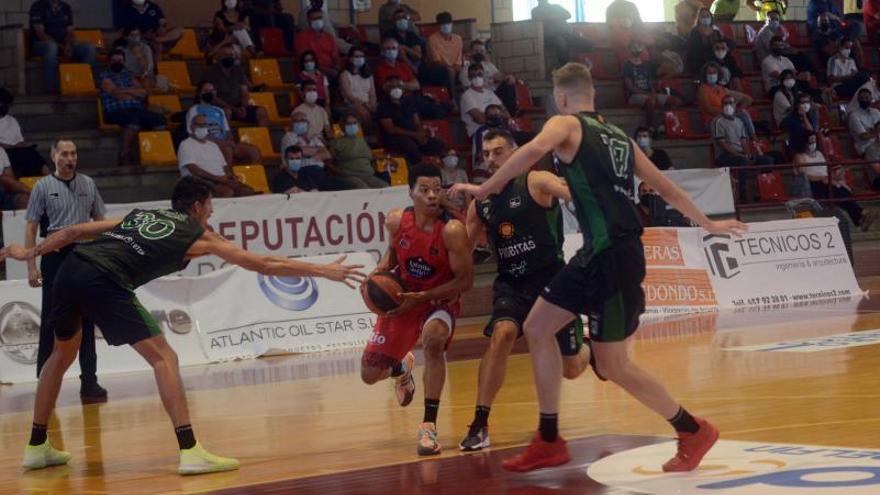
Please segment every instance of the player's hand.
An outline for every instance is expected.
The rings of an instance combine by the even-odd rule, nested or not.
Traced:
[[[400,305],[395,309],[389,312],[388,315],[393,315],[405,312],[420,303],[426,301],[425,292],[405,292],[398,294],[402,301]]]
[[[16,244],[11,244],[0,250],[0,262],[8,258],[11,258],[20,261],[26,261],[34,258],[34,248],[26,248]],[[41,276],[38,270],[34,269],[35,274],[37,279],[41,279]],[[29,277],[31,274],[29,269],[29,271]]]
[[[476,193],[480,187],[474,184],[464,183],[455,183],[449,188],[447,192],[447,196],[451,199],[456,199],[459,197],[463,197],[466,193],[476,197]]]
[[[735,219],[729,220],[713,221],[704,227],[704,229],[711,233],[716,235],[731,234],[737,237],[748,231],[748,225]]]
[[[356,288],[355,283],[361,283],[366,279],[366,275],[358,270],[364,265],[347,265],[343,264],[347,256],[343,255],[337,259],[332,263],[324,265],[323,277],[335,281],[340,282],[352,289]]]

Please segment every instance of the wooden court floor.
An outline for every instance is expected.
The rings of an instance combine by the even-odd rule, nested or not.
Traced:
[[[669,427],[612,384],[599,382],[590,371],[562,386],[561,432],[571,442],[574,459],[570,466],[533,475],[506,474],[498,467],[501,459],[528,442],[536,426],[537,407],[528,355],[521,352],[510,358],[506,381],[490,413],[490,428],[493,447],[489,454],[463,455],[456,449],[473,415],[479,357],[485,345],[479,321],[460,328],[452,351],[437,425],[445,450],[440,457],[422,461],[415,454],[415,433],[422,414],[420,372],[416,400],[407,408],[398,407],[388,382],[369,387],[359,381],[359,350],[307,356],[287,356],[183,369],[196,435],[209,450],[241,459],[242,468],[236,472],[185,478],[176,475],[176,442],[148,372],[109,376],[101,380],[111,395],[108,403],[81,405],[76,379],[64,385],[49,438],[75,455],[70,465],[26,473],[19,467],[30,426],[34,384],[0,387],[0,493],[156,494],[221,492],[231,493],[632,493],[602,486],[588,478],[582,467],[591,461],[624,448],[654,443],[671,434]],[[734,351],[730,348],[880,329],[880,298],[694,316],[644,325],[631,346],[635,360],[658,376],[691,411],[710,418],[722,429],[722,439],[824,445],[869,449],[880,449],[880,394],[876,386],[880,365],[878,346],[868,345],[807,353]],[[863,288],[880,290],[880,278],[861,281]]]

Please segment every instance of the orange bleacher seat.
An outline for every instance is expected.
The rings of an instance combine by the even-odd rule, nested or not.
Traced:
[[[59,65],[60,84],[61,94],[64,96],[94,96],[98,93],[92,71],[91,65],[82,63],[64,63]]]
[[[20,177],[18,180],[26,186],[31,191],[35,185],[39,180],[43,178],[43,176],[30,176],[26,177]]]
[[[277,107],[274,93],[268,92],[251,92],[250,95],[249,105],[260,106],[266,108],[270,123],[273,125],[283,126],[289,124],[289,119],[280,116]]]
[[[261,28],[259,31],[259,35],[262,49],[265,54],[269,56],[282,57],[288,57],[293,54],[286,48],[283,37],[283,31],[279,28]]]
[[[280,154],[274,151],[269,130],[264,127],[243,127],[238,129],[239,141],[251,144],[257,147],[264,158],[275,159],[279,158]]]
[[[444,86],[422,86],[421,90],[422,96],[427,96],[433,98],[436,102],[441,103],[448,103],[452,101],[448,88]]]
[[[408,166],[404,157],[391,157],[386,160],[386,168],[391,180],[390,186],[408,185]]]
[[[102,132],[113,133],[117,133],[121,131],[121,127],[119,125],[106,123],[104,119],[104,115],[102,102],[100,98],[96,101],[98,117],[99,124],[99,128]]]
[[[232,167],[233,172],[237,179],[246,185],[250,186],[254,191],[265,194],[271,194],[264,166],[262,165],[239,165]]]
[[[361,31],[357,26],[339,26],[337,29],[337,37],[351,43],[363,46],[366,42],[365,32]]]
[[[253,84],[258,85],[262,84],[270,88],[280,89],[283,88],[292,88],[294,84],[284,83],[283,81],[277,59],[267,59],[252,59],[248,62],[250,77]]]
[[[182,105],[179,96],[174,94],[156,94],[148,96],[148,105],[154,107],[160,108],[163,114],[167,116],[182,111]]]
[[[511,119],[511,127],[515,130],[523,132],[534,132],[534,127],[531,118],[525,116],[522,116]]]
[[[528,87],[523,81],[518,81],[515,85],[516,105],[519,113],[544,113],[544,109],[535,105]]]
[[[158,74],[167,78],[170,86],[173,91],[179,93],[190,93],[194,92],[196,88],[192,85],[191,80],[186,62],[180,61],[158,61],[157,66]]]
[[[139,140],[140,157],[141,165],[146,166],[177,166],[178,162],[171,135],[168,131],[145,131],[138,134]]]
[[[189,28],[183,29],[183,36],[177,42],[172,49],[168,52],[170,56],[188,59],[202,59],[204,54],[199,47],[195,31]]]
[[[74,32],[74,37],[77,42],[89,43],[95,46],[100,51],[105,51],[106,47],[103,34],[100,30],[84,30],[76,29]]]
[[[777,170],[772,172],[762,173],[757,175],[758,183],[759,197],[762,202],[773,202],[786,201],[790,199],[785,190],[781,175]]]
[[[694,129],[689,113],[685,110],[677,110],[675,111],[668,111],[664,113],[664,125],[666,134],[669,138],[676,139],[705,139],[709,137],[709,133],[703,131],[699,132]]]

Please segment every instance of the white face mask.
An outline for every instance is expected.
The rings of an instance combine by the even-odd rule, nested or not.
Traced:
[[[795,80],[793,79],[786,79],[783,81],[783,85],[787,88],[790,89],[795,86]]]
[[[725,58],[727,54],[727,51],[725,50],[715,50],[714,53],[717,59],[721,60]]]
[[[312,20],[310,24],[311,28],[316,31],[322,31],[324,27],[324,23],[323,19],[315,19],[317,20]]]
[[[451,156],[445,156],[442,160],[442,161],[444,165],[447,169],[453,169],[457,167],[459,159],[457,156],[453,156],[449,155]]]
[[[476,88],[481,88],[485,85],[485,80],[482,76],[478,76],[471,79],[471,85]]]
[[[840,50],[841,55],[846,58],[847,57],[849,57],[851,53],[851,49],[847,48],[844,48]]]
[[[195,138],[198,140],[204,140],[208,137],[209,132],[208,128],[204,127],[197,127],[199,128],[195,128],[193,133]]]
[[[392,99],[397,99],[401,98],[403,94],[403,90],[400,88],[392,88],[389,93]]]
[[[817,150],[817,143],[809,143],[808,146],[808,151],[810,154],[814,154]]]
[[[648,149],[650,146],[651,141],[649,137],[645,136],[641,136],[637,138],[637,143],[640,148],[644,150]]]
[[[723,114],[728,117],[732,117],[734,115],[735,111],[735,106],[730,104],[727,104],[723,106]]]
[[[307,103],[314,104],[318,99],[318,95],[316,91],[307,91],[305,95],[305,100]]]
[[[224,0],[224,4],[227,9],[235,9],[237,6],[237,0]]]

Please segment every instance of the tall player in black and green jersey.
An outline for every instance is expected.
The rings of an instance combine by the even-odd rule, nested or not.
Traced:
[[[562,213],[558,198],[570,200],[569,192],[564,182],[554,174],[546,171],[530,171],[507,183],[502,191],[482,201],[472,201],[468,208],[466,224],[469,239],[474,246],[481,235],[486,234],[496,256],[498,275],[493,284],[493,312],[484,332],[491,342],[479,365],[476,411],[467,435],[459,444],[462,451],[474,451],[489,447],[488,420],[491,406],[504,381],[507,361],[517,338],[522,334],[525,319],[543,289],[564,266]],[[583,345],[583,326],[580,318],[574,318],[555,335],[562,356],[563,376],[570,379],[579,377],[589,363],[589,348]],[[489,130],[483,136],[482,150],[484,161],[493,173],[514,153],[516,145],[511,134],[503,130]]]
[[[55,334],[54,348],[40,375],[36,394],[32,434],[22,464],[29,470],[67,463],[71,457],[69,453],[55,449],[47,439],[46,426],[56,401],[64,374],[76,357],[81,335],[79,325],[83,314],[99,325],[107,342],[112,345],[129,344],[152,366],[162,402],[174,426],[180,449],[179,474],[193,474],[233,470],[239,467],[238,460],[212,455],[196,442],[190,420],[184,387],[180,377],[177,356],[168,344],[155,321],[138,301],[132,290],[154,279],[183,269],[191,259],[205,255],[215,255],[232,264],[267,275],[321,277],[345,283],[351,288],[363,278],[358,265],[343,265],[343,257],[330,264],[313,264],[291,259],[270,257],[250,253],[234,245],[209,229],[207,222],[213,211],[210,187],[191,178],[182,178],[173,191],[170,210],[134,210],[122,220],[107,220],[76,225],[54,233],[39,245],[29,249],[12,244],[0,251],[0,262],[7,257],[24,261],[61,248],[80,239],[95,237],[93,241],[79,244],[60,267],[53,289],[56,302],[49,318]]]
[[[619,385],[645,405],[670,422],[678,434],[678,452],[662,466],[668,472],[693,470],[718,439],[718,430],[705,420],[693,417],[673,399],[661,384],[628,358],[627,340],[637,328],[640,314],[644,311],[644,294],[640,286],[645,274],[644,253],[640,238],[642,227],[634,205],[634,173],[656,190],[669,204],[713,234],[740,234],[747,226],[735,220],[710,221],[693,203],[684,192],[662,174],[622,130],[605,122],[594,110],[595,91],[589,70],[581,64],[569,63],[554,72],[554,101],[561,114],[549,119],[538,136],[517,151],[490,179],[480,186],[458,185],[451,193],[469,192],[480,200],[501,190],[507,182],[528,170],[547,153],[554,153],[567,181],[584,241],[581,249],[545,288],[527,317],[524,330],[532,358],[540,411],[539,432],[526,450],[503,463],[505,470],[524,471],[567,463],[570,458],[565,442],[557,433],[559,395],[562,370],[560,355],[553,335],[577,314],[588,314],[592,350],[599,374]]]

